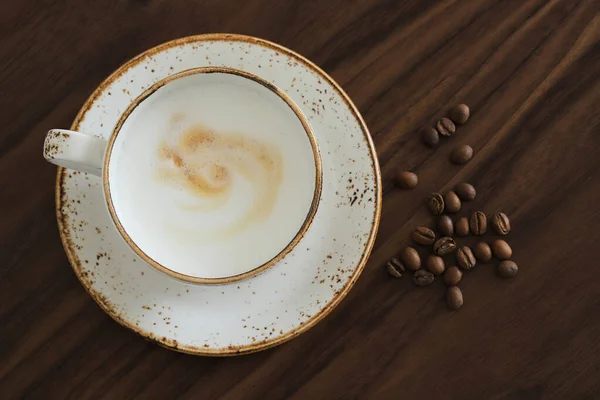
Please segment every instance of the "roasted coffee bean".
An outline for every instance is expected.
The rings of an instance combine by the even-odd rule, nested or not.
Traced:
[[[484,235],[487,230],[487,218],[484,213],[480,211],[477,211],[472,213],[469,219],[469,224],[470,232],[474,235]]]
[[[500,262],[497,269],[497,273],[502,277],[506,278],[510,278],[516,276],[518,272],[518,268],[517,264],[512,261],[508,260],[507,260]]]
[[[463,298],[462,291],[456,286],[452,286],[447,289],[446,302],[448,307],[453,310],[457,310],[461,308],[463,304]]]
[[[452,220],[449,216],[443,215],[445,216],[440,216],[438,222],[438,230],[445,236],[452,237],[454,234],[454,225]]]
[[[401,278],[402,274],[406,272],[406,269],[402,263],[397,258],[393,258],[387,262],[386,265],[387,272],[393,277],[396,278]]]
[[[396,185],[397,186],[404,189],[411,189],[415,188],[418,184],[418,177],[415,173],[407,171],[399,171],[396,175],[394,180]]]
[[[426,262],[426,267],[428,271],[429,271],[435,275],[441,275],[445,270],[445,264],[442,258],[438,256],[433,255],[429,255]]]
[[[457,251],[456,258],[458,266],[465,270],[469,270],[476,265],[476,260],[471,249],[467,246],[461,246]]]
[[[455,266],[451,266],[446,269],[446,270],[443,277],[444,283],[448,286],[454,286],[458,284],[458,283],[462,278],[463,274],[461,270]]]
[[[435,240],[435,233],[430,229],[424,226],[420,226],[413,231],[412,236],[413,241],[419,244],[424,245],[431,245]]]
[[[473,252],[476,258],[480,261],[484,263],[485,263],[489,262],[492,258],[492,251],[489,245],[485,242],[478,242],[474,247]]]
[[[465,217],[461,217],[455,224],[455,232],[457,236],[462,237],[469,235],[469,222],[467,218]]]
[[[438,122],[436,126],[438,132],[442,135],[447,137],[452,135],[455,132],[456,128],[454,124],[450,119],[443,117]]]
[[[399,258],[402,263],[408,270],[413,271],[419,270],[421,266],[421,261],[420,257],[418,253],[414,248],[410,247],[405,247],[400,253]]]
[[[471,201],[475,199],[476,195],[476,191],[473,185],[472,185],[468,183],[460,183],[455,186],[455,191],[461,200],[466,201]]]
[[[456,251],[456,244],[454,239],[450,237],[442,237],[434,242],[433,248],[435,255],[439,256],[443,256],[452,252]]]
[[[465,164],[472,158],[473,154],[473,150],[471,146],[467,145],[462,145],[457,147],[451,152],[450,157],[450,161],[454,164],[460,165]]]
[[[413,278],[413,282],[418,286],[425,286],[429,285],[434,282],[435,279],[434,275],[430,272],[422,269],[415,272],[414,271]]]
[[[454,213],[458,212],[461,208],[461,202],[459,198],[455,192],[451,191],[446,193],[443,197],[444,199],[445,211],[450,213]]]
[[[451,120],[456,124],[460,125],[466,123],[470,115],[470,111],[469,107],[465,104],[460,104],[455,106],[450,110],[449,115]]]
[[[444,200],[441,194],[437,193],[433,193],[429,195],[428,203],[428,207],[430,211],[433,215],[439,215],[443,213],[445,207]]]
[[[494,256],[501,260],[508,260],[512,255],[512,250],[508,243],[503,240],[499,239],[492,242],[491,248]]]
[[[423,143],[428,146],[432,147],[436,146],[439,142],[439,135],[437,130],[430,126],[425,126],[421,128],[420,132],[420,136]]]
[[[507,235],[511,229],[510,222],[506,214],[502,213],[497,213],[492,216],[491,220],[491,224],[495,232],[499,235]]]

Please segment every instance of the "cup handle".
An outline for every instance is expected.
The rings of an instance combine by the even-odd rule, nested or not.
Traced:
[[[69,130],[57,129],[48,130],[44,143],[44,158],[48,161],[58,166],[98,176],[102,175],[103,162],[107,146],[108,141],[83,133]]]

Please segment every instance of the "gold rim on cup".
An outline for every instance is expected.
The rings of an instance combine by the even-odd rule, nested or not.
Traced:
[[[276,86],[253,74],[243,71],[226,67],[200,67],[182,71],[161,80],[145,91],[133,101],[122,115],[112,132],[108,142],[103,168],[103,187],[110,215],[120,234],[131,248],[146,262],[158,270],[175,278],[186,282],[198,284],[228,284],[252,277],[263,272],[277,263],[291,251],[302,238],[310,226],[316,213],[322,190],[322,168],[321,159],[317,143],[310,125],[304,114],[288,95]],[[114,144],[124,123],[134,110],[146,99],[162,87],[169,83],[187,76],[213,73],[219,73],[239,76],[253,81],[263,86],[277,95],[290,107],[301,123],[307,136],[312,148],[316,172],[315,181],[315,188],[311,205],[303,223],[297,233],[281,251],[265,263],[245,272],[231,276],[215,278],[207,278],[179,273],[167,267],[155,260],[143,251],[131,238],[122,224],[115,210],[110,189],[110,178],[109,165]]]

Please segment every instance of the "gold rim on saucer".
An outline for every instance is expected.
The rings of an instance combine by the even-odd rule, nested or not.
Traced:
[[[154,342],[163,347],[188,354],[210,356],[230,356],[253,353],[277,346],[309,330],[324,318],[341,302],[353,287],[363,270],[372,251],[380,222],[382,203],[381,173],[373,141],[366,125],[356,106],[342,88],[326,73],[314,63],[290,49],[266,40],[244,35],[216,33],[184,37],[161,44],[142,53],[122,65],[99,85],[83,105],[70,128],[77,131],[85,115],[103,91],[126,71],[140,63],[153,54],[174,47],[188,43],[219,41],[230,41],[250,43],[280,52],[302,64],[323,78],[336,90],[350,110],[360,126],[370,151],[373,173],[375,177],[375,208],[369,236],[364,250],[352,275],[342,289],[336,293],[329,303],[323,306],[321,310],[302,324],[280,336],[271,339],[244,345],[219,348],[208,348],[182,345],[166,338],[160,338],[128,321],[120,313],[103,294],[94,289],[87,278],[87,272],[82,271],[82,264],[75,251],[67,221],[68,216],[62,214],[63,200],[62,195],[64,182],[68,172],[62,168],[58,169],[55,194],[57,219],[62,243],[69,261],[82,284],[86,290],[105,312],[121,325]]]

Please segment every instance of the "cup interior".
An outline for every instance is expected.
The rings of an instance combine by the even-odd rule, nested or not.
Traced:
[[[226,68],[199,68],[174,75],[156,84],[130,105],[117,125],[108,145],[104,171],[105,194],[110,214],[123,238],[144,260],[158,269],[177,278],[196,283],[225,283],[243,279],[265,270],[286,255],[300,239],[313,219],[321,192],[322,176],[320,155],[310,125],[300,110],[285,93],[255,75]]]

